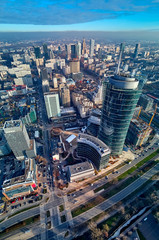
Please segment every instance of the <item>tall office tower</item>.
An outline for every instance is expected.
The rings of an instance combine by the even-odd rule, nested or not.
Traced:
[[[94,39],[90,39],[90,56],[92,57],[94,54],[94,50],[95,40]]]
[[[78,42],[76,46],[76,54],[78,59],[80,60],[81,58],[81,44],[78,40]]]
[[[69,62],[70,69],[70,73],[76,73],[80,72],[80,61],[78,60],[74,60]]]
[[[61,102],[63,107],[70,107],[70,92],[69,88],[65,87],[61,89]]]
[[[86,44],[85,39],[83,39],[82,46],[82,54],[85,54],[86,52]]]
[[[101,59],[102,59],[102,50],[101,46],[98,50],[98,58]]]
[[[50,49],[49,54],[50,59],[54,59],[54,54],[52,49]]]
[[[41,79],[44,80],[48,80],[48,73],[46,68],[42,68],[41,71]]]
[[[9,145],[15,156],[18,160],[24,160],[25,157],[34,157],[36,156],[35,143],[33,140],[30,140],[24,124],[23,124],[21,120],[13,120],[9,121],[6,121],[4,125],[4,129],[5,137]]]
[[[36,59],[41,58],[41,54],[40,47],[34,47],[34,51]]]
[[[140,43],[138,43],[137,45],[136,43],[134,54],[134,58],[137,58],[140,47]]]
[[[43,93],[46,93],[50,91],[49,82],[47,79],[46,80],[42,80],[42,85]]]
[[[77,58],[76,45],[75,44],[71,44],[71,59]]]
[[[120,51],[121,55],[123,54],[125,47],[124,43],[121,43],[120,47]]]
[[[55,94],[51,93],[53,94],[48,94],[44,95],[44,98],[47,112],[48,118],[55,117],[61,116],[60,115],[60,109],[59,98],[58,94]]]
[[[99,137],[103,142],[109,146],[113,155],[120,155],[122,152],[124,143],[129,126],[131,120],[137,103],[142,90],[143,85],[143,81],[140,81],[131,76],[117,72],[117,74],[109,78],[105,85],[105,91],[103,101],[102,113],[100,129],[99,133]]]
[[[47,44],[43,44],[43,49],[45,61],[46,60],[50,59],[49,58],[49,54],[47,46]]]
[[[70,44],[66,44],[65,47],[66,53],[66,57],[68,61],[71,57],[71,45]]]

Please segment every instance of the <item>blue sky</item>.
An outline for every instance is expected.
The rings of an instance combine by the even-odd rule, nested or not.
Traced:
[[[0,0],[0,31],[65,31],[70,30],[89,31],[116,31],[139,30],[159,30],[159,0],[113,0]]]

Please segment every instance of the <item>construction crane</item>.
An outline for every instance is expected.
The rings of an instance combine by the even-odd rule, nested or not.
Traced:
[[[138,114],[137,119],[138,121],[142,108],[142,106],[141,106]]]
[[[150,126],[155,115],[157,110],[157,103],[155,106],[155,110],[149,122],[147,129],[146,129],[143,137],[141,141],[139,146],[141,147],[145,138],[147,133],[150,128]]]

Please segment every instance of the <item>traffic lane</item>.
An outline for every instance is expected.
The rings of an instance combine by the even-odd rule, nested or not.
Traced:
[[[144,184],[148,179],[159,171],[159,164],[157,164],[157,165],[144,174],[142,176],[127,187],[122,190],[107,200],[93,208],[78,216],[74,218],[73,219],[75,225],[79,225],[84,222],[89,220],[90,219],[103,212],[104,211],[105,211],[117,203],[122,200],[133,192]]]
[[[139,226],[139,229],[142,233],[146,239],[147,240],[155,240],[159,239],[159,226],[156,220],[152,214],[149,214],[147,217],[142,220],[142,225]]]
[[[27,211],[20,213],[10,218],[5,221],[4,220],[1,224],[0,222],[0,231],[2,231],[9,227],[18,223],[26,219],[34,216],[40,214],[40,208],[38,207],[31,209]]]

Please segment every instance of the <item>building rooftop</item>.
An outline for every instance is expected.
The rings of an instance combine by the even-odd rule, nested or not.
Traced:
[[[131,121],[134,125],[138,131],[144,131],[148,128],[149,128],[148,124],[143,121],[142,119],[137,119],[139,120],[135,119],[131,119],[133,120]]]
[[[86,134],[82,134],[80,133],[77,140],[78,142],[82,142],[90,145],[96,149],[101,156],[106,155],[111,153],[111,152],[108,146],[103,142],[97,138],[93,136]]]
[[[36,160],[30,159],[26,159],[25,162],[19,163],[19,167],[18,164],[15,164],[15,169],[9,172],[9,173],[6,177],[3,183],[3,189],[6,188],[12,187],[12,186],[21,184],[26,182],[31,181],[34,179],[34,175],[35,171],[34,166],[34,161]]]
[[[6,121],[4,125],[4,128],[11,128],[16,127],[20,127],[22,123],[21,120],[12,120],[10,121]]]
[[[92,163],[91,163],[87,161],[85,162],[79,163],[77,164],[71,165],[70,164],[69,169],[72,177],[74,175],[81,174],[83,172],[87,171],[94,170]]]

